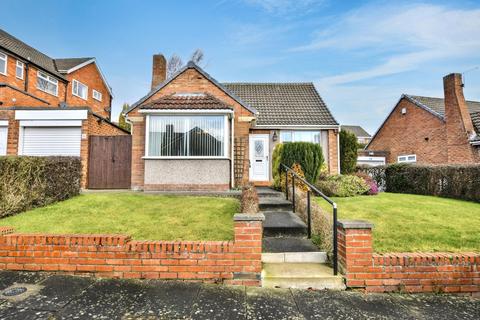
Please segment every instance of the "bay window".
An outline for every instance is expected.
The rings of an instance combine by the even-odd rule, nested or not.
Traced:
[[[200,157],[204,158],[227,157],[228,133],[228,123],[226,115],[149,115],[147,118],[147,157],[173,157],[196,158]]]

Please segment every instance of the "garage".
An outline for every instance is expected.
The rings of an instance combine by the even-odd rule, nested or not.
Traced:
[[[77,127],[22,127],[23,134],[21,148],[21,155],[38,156],[80,156],[81,144],[81,127]]]

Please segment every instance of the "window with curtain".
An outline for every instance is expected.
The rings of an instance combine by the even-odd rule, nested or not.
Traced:
[[[226,117],[222,115],[203,115],[199,116],[190,115],[186,116],[149,116],[149,131],[148,152],[147,156],[154,157],[225,157],[225,144],[228,137],[226,126]]]

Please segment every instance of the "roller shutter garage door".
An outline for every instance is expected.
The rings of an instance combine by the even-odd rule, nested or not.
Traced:
[[[81,136],[81,127],[24,127],[23,130],[22,155],[38,156],[80,156]]]

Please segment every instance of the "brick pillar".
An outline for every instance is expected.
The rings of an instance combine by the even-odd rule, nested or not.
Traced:
[[[338,151],[339,152],[338,130],[328,130],[328,157],[329,173],[332,174],[338,174],[340,173],[340,169],[338,165],[339,157]]]
[[[132,139],[132,156],[131,171],[132,169],[131,178],[131,186],[132,190],[143,190],[144,186],[144,168],[145,162],[143,158],[145,154],[145,116],[140,116],[136,117],[128,117],[132,123],[131,129]]]
[[[252,215],[246,214],[236,214],[234,217],[234,241],[235,263],[236,269],[233,274],[233,280],[229,281],[229,284],[255,286],[260,286],[261,280],[262,262],[261,264],[262,244],[263,230],[262,223],[265,218],[263,214]]]
[[[365,280],[358,277],[356,277],[356,273],[366,273],[373,265],[372,230],[374,225],[369,222],[358,220],[353,221],[345,220],[340,220],[337,224],[338,238],[338,259],[340,270],[346,277],[346,283],[347,287],[365,287]]]

